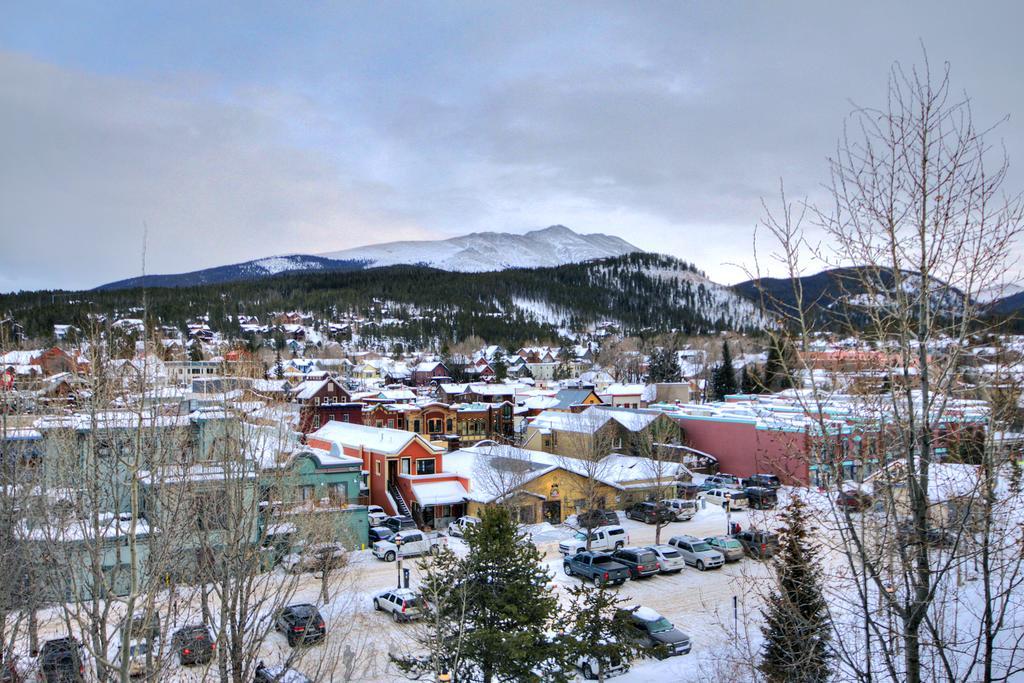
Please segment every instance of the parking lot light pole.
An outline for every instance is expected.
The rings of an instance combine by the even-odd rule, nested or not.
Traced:
[[[731,502],[729,498],[725,498],[723,502],[723,506],[726,513],[726,535],[730,537],[732,529],[731,522]]]

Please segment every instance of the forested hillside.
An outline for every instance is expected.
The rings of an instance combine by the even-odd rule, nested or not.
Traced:
[[[254,281],[185,287],[76,292],[52,291],[25,292],[0,296],[0,309],[14,317],[30,336],[46,337],[56,322],[88,327],[88,314],[142,318],[144,302],[148,321],[180,327],[200,316],[208,316],[211,328],[230,333],[237,328],[237,314],[255,315],[264,323],[274,311],[301,310],[322,321],[361,318],[360,335],[404,338],[414,342],[438,339],[459,339],[473,333],[498,343],[564,336],[566,332],[586,329],[600,322],[612,322],[629,334],[641,334],[675,330],[692,335],[724,330],[756,331],[764,321],[754,305],[711,281],[691,265],[674,258],[654,254],[634,253],[623,256],[555,267],[472,273],[450,272],[415,266],[396,266],[349,272],[294,273]]]

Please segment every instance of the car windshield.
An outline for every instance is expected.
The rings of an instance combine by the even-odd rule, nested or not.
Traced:
[[[584,543],[587,539],[587,536],[585,532],[577,532],[574,536],[575,539],[580,541],[584,541]]]
[[[726,548],[741,548],[742,544],[738,541],[733,539],[728,539],[721,542],[721,545]]]
[[[656,563],[657,559],[654,553],[643,553],[637,555],[637,561],[641,564],[649,564]]]
[[[648,631],[652,633],[658,633],[668,631],[674,628],[671,622],[662,617],[655,621],[646,622]]]
[[[711,550],[711,547],[705,541],[700,543],[693,543],[692,548],[693,552],[707,552]]]

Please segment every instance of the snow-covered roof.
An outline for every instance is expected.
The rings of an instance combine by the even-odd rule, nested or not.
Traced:
[[[412,488],[416,499],[421,506],[434,505],[442,505],[460,503],[466,500],[468,493],[460,481],[449,480],[447,481],[438,481],[416,482],[412,483]]]
[[[398,454],[414,441],[418,441],[427,449],[434,452],[441,452],[417,434],[409,431],[334,421],[329,421],[326,425],[309,435],[309,438],[330,442],[340,447],[361,448],[387,454]]]

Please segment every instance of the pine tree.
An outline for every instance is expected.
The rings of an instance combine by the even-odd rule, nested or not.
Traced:
[[[526,541],[507,506],[484,510],[479,523],[466,532],[467,555],[460,559],[445,549],[432,564],[423,564],[422,592],[435,610],[425,635],[419,636],[419,645],[430,651],[429,662],[414,656],[394,658],[399,667],[410,674],[439,673],[440,666],[457,681],[499,682],[561,680],[561,676],[553,674],[568,668],[566,651],[562,644],[548,637],[547,632],[553,628],[559,614],[559,598],[547,589],[550,577],[542,563],[542,555],[533,544]],[[549,669],[553,673],[542,678],[538,671]],[[457,652],[452,651],[457,639]]]
[[[755,371],[751,371],[749,366],[745,365],[741,374],[741,386],[740,391],[744,394],[757,394],[762,392],[763,388],[762,384]]]
[[[628,614],[637,608],[623,608],[624,600],[605,586],[594,587],[581,583],[568,588],[570,602],[564,620],[568,627],[563,641],[572,661],[585,657],[595,662],[592,666],[589,660],[584,663],[584,678],[604,681],[605,673],[614,662],[628,661],[642,654],[648,654],[632,635],[634,628],[630,623]]]
[[[731,352],[727,341],[723,341],[722,352],[722,360],[714,370],[712,378],[712,392],[714,400],[724,400],[725,396],[737,393],[736,373],[732,361]]]
[[[280,349],[278,347],[275,352],[274,377],[279,380],[284,378],[284,369]]]
[[[498,381],[504,381],[507,377],[508,369],[508,365],[506,360],[504,354],[499,352],[495,357],[491,365],[495,375],[495,379]]]
[[[656,349],[651,355],[648,367],[648,382],[654,383],[665,382],[677,382],[681,380],[681,369],[679,365],[677,356],[674,350],[667,348]]]
[[[765,369],[765,385],[769,391],[778,391],[793,387],[793,380],[785,361],[784,349],[788,350],[788,345],[778,338],[773,336],[770,341]]]
[[[781,548],[772,561],[772,570],[776,580],[776,587],[768,597],[766,607],[763,612],[765,620],[762,630],[765,640],[759,669],[769,683],[823,683],[831,678],[830,659],[831,627],[827,604],[822,594],[822,581],[821,570],[817,562],[817,550],[809,543],[805,505],[799,497],[795,496],[782,513],[783,528],[780,533]]]

